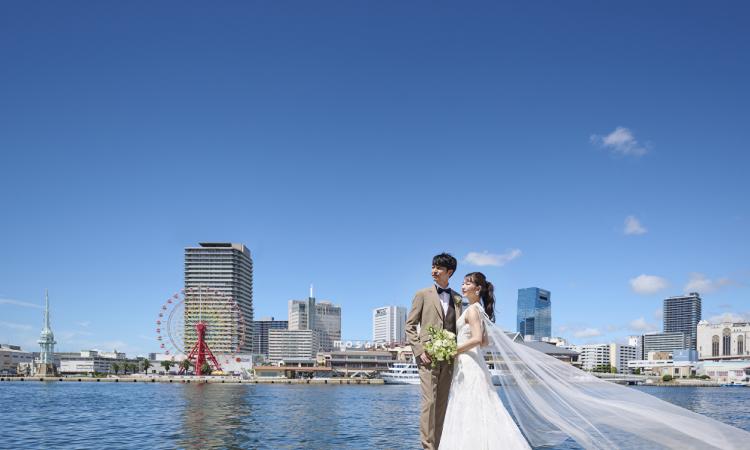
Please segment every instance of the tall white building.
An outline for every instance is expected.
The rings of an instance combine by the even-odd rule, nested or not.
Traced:
[[[750,339],[750,322],[725,322],[714,324],[704,321],[700,321],[697,326],[697,341],[699,357],[702,360],[750,359],[750,351],[748,348],[748,339]]]
[[[579,360],[583,370],[591,371],[600,366],[610,366],[610,350],[608,344],[588,344],[590,345],[575,346],[571,346],[570,349],[579,352]]]
[[[610,366],[617,368],[617,373],[624,374],[628,374],[632,373],[632,369],[628,367],[628,362],[641,359],[638,355],[638,347],[633,345],[624,345],[613,343],[609,344],[610,352],[609,361],[610,359]]]
[[[199,317],[208,317],[214,328],[207,330],[207,343],[214,353],[251,353],[252,349],[253,298],[253,264],[249,249],[242,244],[236,243],[200,243],[198,247],[185,247],[185,328],[184,332],[186,351],[190,349],[197,339],[194,327]],[[239,309],[234,310],[228,299],[235,303]],[[221,295],[211,295],[212,291]]]
[[[319,335],[315,330],[294,330],[272,329],[268,331],[269,361],[276,363],[282,360],[295,359],[315,359],[320,346]]]
[[[406,342],[405,333],[405,325],[407,314],[406,308],[397,306],[384,306],[373,310],[372,327],[373,325],[373,343],[382,343],[387,345],[396,344],[402,344]]]
[[[288,320],[289,326],[289,330],[313,330],[317,332],[319,343],[319,347],[317,351],[329,352],[334,350],[334,343],[341,340],[341,307],[325,300],[317,301],[314,296],[313,288],[311,285],[308,299],[304,300],[290,300],[288,306],[289,315]],[[309,311],[315,311],[311,315]]]
[[[618,373],[631,373],[631,369],[628,368],[628,362],[632,360],[637,360],[637,348],[634,346],[612,343],[608,344],[596,344],[570,347],[574,350],[580,353],[579,360],[583,370],[591,371],[599,367],[615,367]]]

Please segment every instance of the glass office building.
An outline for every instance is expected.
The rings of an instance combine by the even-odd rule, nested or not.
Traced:
[[[517,315],[517,331],[524,336],[524,340],[540,340],[551,337],[551,295],[549,291],[534,287],[518,290]]]

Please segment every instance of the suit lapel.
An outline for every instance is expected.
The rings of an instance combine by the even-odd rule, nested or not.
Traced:
[[[437,293],[437,290],[434,286],[429,292],[430,301],[431,301],[436,309],[441,320],[444,320],[444,313],[440,299]]]

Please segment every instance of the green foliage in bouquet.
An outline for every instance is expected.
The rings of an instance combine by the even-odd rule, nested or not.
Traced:
[[[455,334],[447,330],[435,328],[434,326],[430,326],[427,331],[429,335],[429,340],[425,345],[425,349],[432,361],[432,367],[435,368],[438,362],[445,361],[451,364],[457,352],[457,347]]]

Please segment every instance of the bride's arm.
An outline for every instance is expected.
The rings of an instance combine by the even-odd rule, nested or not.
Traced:
[[[475,308],[472,308],[466,312],[466,320],[470,328],[471,337],[463,343],[457,347],[457,354],[459,354],[469,350],[481,344],[483,335],[481,327],[481,320],[478,313]]]

